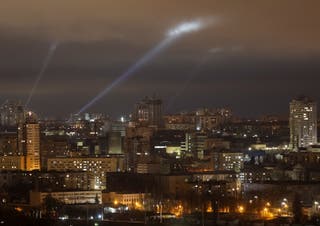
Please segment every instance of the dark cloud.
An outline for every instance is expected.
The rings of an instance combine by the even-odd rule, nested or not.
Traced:
[[[134,103],[143,97],[155,93],[162,97],[166,103],[180,90],[169,111],[174,111],[204,106],[229,106],[242,115],[253,115],[265,113],[286,113],[289,100],[298,94],[303,93],[320,101],[317,85],[320,81],[320,16],[318,12],[320,2],[316,0],[303,1],[287,0],[252,1],[248,0],[231,1],[199,0],[151,1],[147,0],[133,1],[98,1],[58,0],[54,1],[32,0],[27,1],[3,0],[0,9],[0,66],[1,80],[0,87],[1,101],[10,98],[26,100],[38,72],[52,42],[58,41],[59,45],[35,93],[30,106],[43,115],[59,115],[66,116],[77,111],[88,101],[109,84],[149,50],[164,38],[167,30],[178,23],[196,18],[213,18],[215,23],[203,30],[183,37],[142,68],[134,75],[115,88],[107,95],[95,104],[90,110],[101,111],[116,115],[131,112]],[[185,88],[184,83],[191,76],[192,79]]]

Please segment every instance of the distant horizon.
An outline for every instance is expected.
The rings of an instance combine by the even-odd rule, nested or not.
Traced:
[[[287,0],[279,2],[268,1],[250,2],[240,0],[230,4],[224,1],[209,0],[163,1],[152,2],[145,0],[137,2],[125,1],[117,2],[99,1],[81,2],[73,0],[64,3],[33,0],[26,2],[17,2],[14,0],[2,2],[0,24],[0,72],[1,76],[0,91],[0,102],[12,98],[24,100],[30,108],[41,114],[64,117],[82,110],[94,112],[106,112],[113,116],[131,112],[134,104],[146,95],[155,93],[171,106],[167,112],[172,112],[204,106],[228,106],[241,116],[257,117],[262,114],[287,114],[289,101],[301,93],[320,101],[318,86],[320,82],[320,27],[319,1],[303,2],[303,14],[301,1]]]
[[[185,112],[194,112],[201,109],[220,109],[224,108],[232,110],[231,111],[233,116],[237,118],[244,119],[258,119],[262,117],[269,116],[273,116],[278,117],[283,119],[289,117],[289,101],[288,104],[288,111],[284,113],[285,112],[267,112],[259,114],[238,114],[238,112],[234,110],[234,109],[227,106],[201,106],[187,109],[183,109],[175,111],[168,111],[170,112],[163,111],[163,115],[170,115],[179,114]],[[140,100],[132,104],[132,110],[130,111],[117,114],[110,114],[109,112],[103,111],[87,111],[80,114],[81,115],[83,115],[87,113],[92,114],[102,114],[109,117],[113,119],[119,118],[122,116],[128,116],[133,113],[134,108],[134,104],[139,102],[139,101],[143,99],[142,97]],[[24,110],[27,111],[31,111],[37,114],[41,119],[45,119],[47,118],[51,119],[64,120],[68,119],[72,115],[76,115],[76,113],[71,113],[68,115],[45,115],[32,108],[28,108]],[[15,99],[8,99],[4,101],[13,101],[22,103],[22,101]]]

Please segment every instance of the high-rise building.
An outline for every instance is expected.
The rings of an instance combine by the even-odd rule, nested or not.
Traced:
[[[195,132],[189,133],[188,131],[185,136],[185,142],[182,143],[181,148],[181,152],[183,152],[183,155],[187,156],[191,156],[198,159],[203,159],[204,155],[204,151],[206,146],[206,142],[208,137],[206,133],[199,132]]]
[[[301,147],[306,147],[317,143],[317,109],[316,102],[306,97],[298,97],[290,102],[290,116],[289,120],[290,132],[290,146],[294,151]]]
[[[199,131],[208,131],[212,130],[221,125],[231,120],[232,114],[231,110],[226,108],[217,109],[213,109],[201,108],[202,109],[198,109],[195,113],[196,125],[196,129]]]
[[[106,189],[106,172],[119,172],[123,171],[124,167],[124,158],[121,156],[114,156],[112,157],[66,157],[48,158],[47,163],[47,171],[70,172],[78,172],[82,171],[87,172],[91,191],[92,190],[101,190]]]
[[[150,126],[156,126],[161,127],[163,123],[162,106],[162,101],[159,99],[146,97],[146,98],[141,101],[135,105],[134,120],[135,122],[146,124]]]
[[[2,105],[0,108],[0,121],[1,125],[6,127],[11,126],[16,126],[20,123],[23,123],[24,121],[24,108],[20,101],[16,101],[6,100]]]
[[[223,171],[227,171],[231,170],[236,172],[239,173],[242,169],[244,165],[244,160],[242,151],[224,150],[214,150],[212,153],[211,163],[213,166],[214,171],[219,171],[219,170]]]
[[[40,127],[38,122],[37,121],[35,116],[30,112],[26,121],[26,123],[24,127],[25,143],[26,168],[27,171],[38,170],[40,170]]]
[[[25,118],[23,117],[18,120],[17,127],[17,149],[18,155],[23,155],[24,147],[24,130]]]
[[[13,171],[20,170],[24,170],[25,168],[25,160],[24,156],[13,155],[11,156],[1,156],[0,159],[0,171],[4,170],[6,171],[15,170]]]
[[[127,124],[126,122],[118,121],[114,121],[116,122],[111,122],[109,128],[107,132],[108,146],[108,154],[123,154],[124,148],[124,141],[126,133],[126,128]]]

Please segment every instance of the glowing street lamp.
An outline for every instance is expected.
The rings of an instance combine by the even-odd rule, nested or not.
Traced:
[[[244,207],[243,206],[239,206],[238,209],[239,213],[244,213]]]

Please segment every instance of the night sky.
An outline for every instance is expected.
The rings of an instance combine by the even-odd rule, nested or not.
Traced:
[[[155,94],[164,100],[164,108],[168,112],[192,109],[205,106],[210,107],[219,107],[226,106],[232,108],[237,115],[257,116],[263,114],[286,114],[288,110],[288,101],[300,94],[305,94],[320,102],[319,86],[320,82],[320,1],[268,0],[261,1],[239,0],[234,1],[194,0],[160,0],[120,0],[83,1],[77,0],[47,0],[10,1],[2,0],[0,10],[0,102],[9,99],[20,99],[25,102],[40,70],[44,60],[52,43],[59,43],[30,103],[29,107],[43,116],[66,116],[76,112],[136,61],[163,39],[170,28],[182,22],[202,18],[209,18],[214,22],[204,29],[185,35],[142,67],[138,72],[115,88],[88,110],[94,112],[104,112],[113,116],[130,113],[134,104],[145,96]]]

